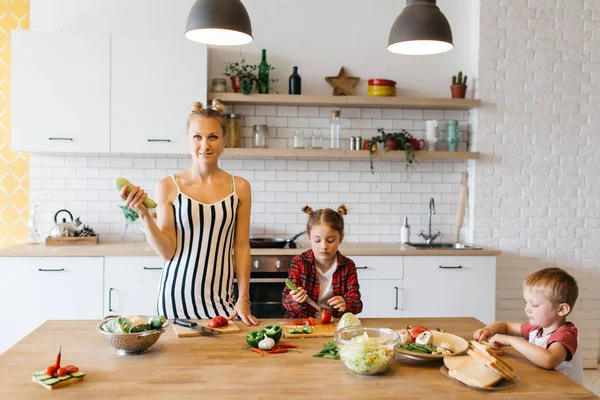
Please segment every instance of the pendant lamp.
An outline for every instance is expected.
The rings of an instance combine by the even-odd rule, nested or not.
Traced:
[[[240,0],[196,0],[189,13],[187,21],[185,37],[193,41],[211,45],[217,45],[230,46],[247,44],[253,40],[251,23],[248,13],[246,9]]]
[[[399,54],[410,55],[425,55],[441,53],[451,50],[454,47],[451,28],[448,21],[436,4],[436,0],[407,0],[406,6],[394,22],[390,31],[387,49],[391,52]]]

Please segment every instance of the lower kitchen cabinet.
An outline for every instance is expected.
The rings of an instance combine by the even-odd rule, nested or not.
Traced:
[[[487,324],[495,321],[495,287],[496,283],[495,262],[495,256],[405,256],[404,261],[404,277],[403,286],[404,290],[403,317],[474,317]]]
[[[10,328],[0,330],[0,354],[47,320],[101,319],[102,315],[103,257],[1,257],[0,262],[0,292],[5,300],[12,303],[5,304],[3,315]]]
[[[104,315],[112,314],[129,315],[154,315],[156,311],[156,304],[160,279],[164,262],[160,257],[105,257]]]
[[[402,311],[403,307],[402,300],[402,280],[363,280],[359,282],[363,307],[362,313],[358,315],[361,318],[398,318],[402,317]]]

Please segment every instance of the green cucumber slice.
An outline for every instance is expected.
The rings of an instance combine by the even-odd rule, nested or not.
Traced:
[[[59,382],[60,382],[60,379],[56,378],[51,378],[53,379],[48,379],[42,382],[46,385],[50,386],[54,385]]]
[[[58,377],[58,378],[60,381],[64,381],[70,379],[71,379],[71,375],[68,374],[62,377]]]
[[[34,372],[33,375],[35,377],[36,377],[40,376],[45,375],[45,371],[36,371],[38,372]]]
[[[85,372],[78,371],[76,372],[71,373],[71,376],[74,378],[80,378],[85,376],[86,375]]]
[[[54,377],[44,374],[43,375],[35,376],[36,379],[40,381],[44,381],[52,378]]]

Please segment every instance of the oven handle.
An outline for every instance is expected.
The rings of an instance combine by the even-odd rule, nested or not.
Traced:
[[[284,283],[286,282],[286,278],[250,278],[250,283]],[[237,279],[234,279],[234,283],[237,283]]]

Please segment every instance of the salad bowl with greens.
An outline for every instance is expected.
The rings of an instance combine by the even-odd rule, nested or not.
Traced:
[[[334,333],[334,337],[338,350],[338,355],[348,369],[358,374],[371,375],[382,373],[386,370],[395,354],[395,347],[399,340],[399,334],[393,330],[386,328],[371,328],[356,326],[348,326],[348,327],[336,330]]]

